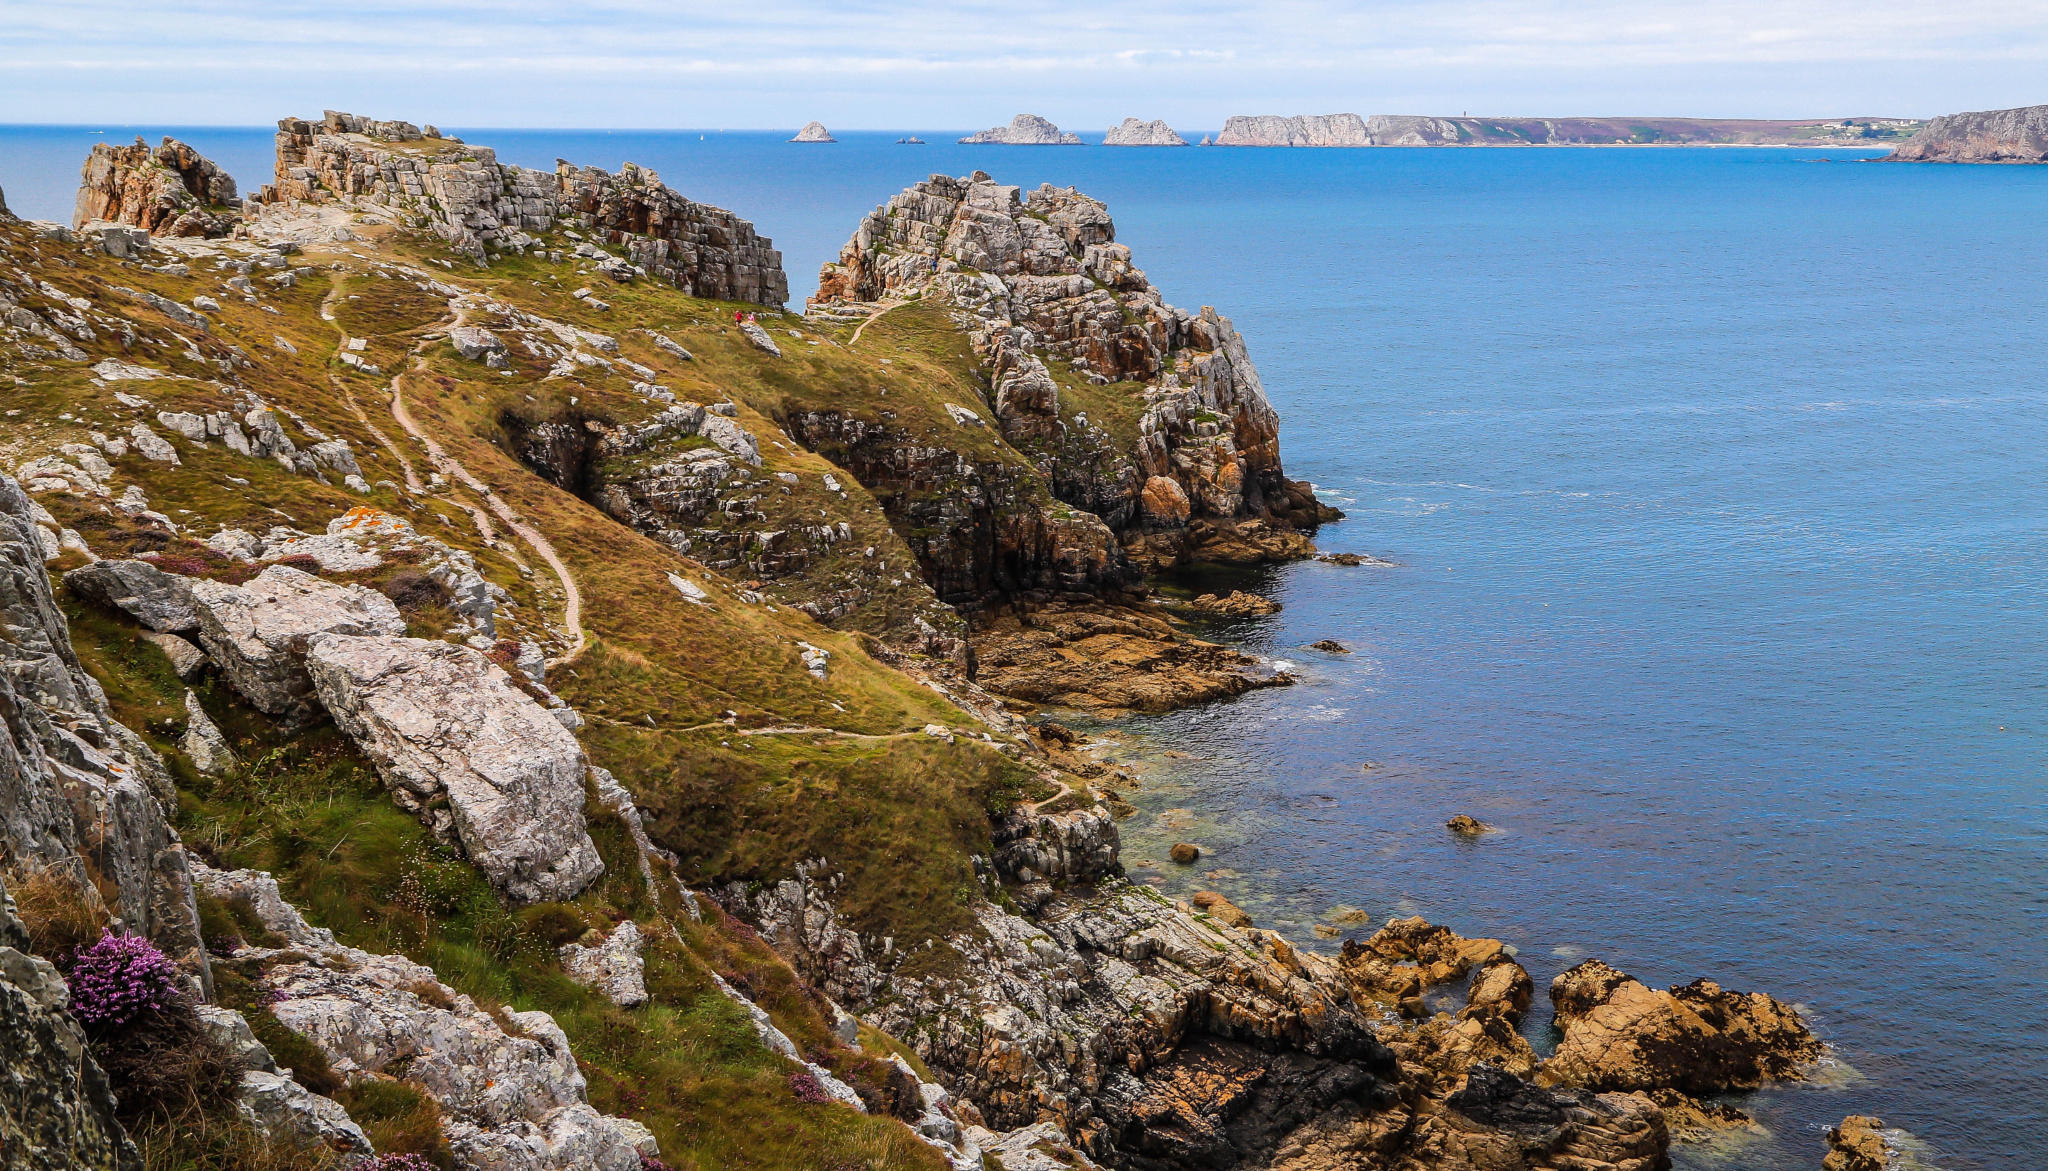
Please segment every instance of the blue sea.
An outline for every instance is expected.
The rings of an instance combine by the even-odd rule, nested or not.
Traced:
[[[1592,955],[1659,986],[1703,977],[1797,1002],[1833,1049],[1821,1078],[1741,1099],[1769,1134],[1675,1151],[1681,1168],[1813,1169],[1828,1124],[1870,1112],[1925,1139],[1938,1166],[1967,1171],[2048,1165],[2048,768],[2048,363],[2048,168],[1867,165],[1858,152],[1767,149],[1244,150],[967,147],[852,133],[836,146],[792,146],[769,134],[455,130],[521,164],[641,162],[691,197],[737,209],[781,246],[799,299],[867,210],[926,173],[986,170],[1009,183],[1074,185],[1107,201],[1138,263],[1175,304],[1217,306],[1242,329],[1282,418],[1285,464],[1349,514],[1322,543],[1395,561],[1391,569],[1304,564],[1190,584],[1248,586],[1284,602],[1282,613],[1215,631],[1294,666],[1299,685],[1109,730],[1107,752],[1142,774],[1125,840],[1134,871],[1178,893],[1212,885],[1299,939],[1339,909],[1411,915],[1512,942],[1540,982]],[[0,185],[18,214],[63,218],[93,128],[0,128]],[[269,173],[268,130],[182,131],[252,188]],[[1139,865],[1179,839],[1209,852],[1194,871]],[[1463,811],[1500,829],[1476,842],[1453,839],[1442,823]],[[1307,649],[1325,637],[1350,645],[1349,656]]]

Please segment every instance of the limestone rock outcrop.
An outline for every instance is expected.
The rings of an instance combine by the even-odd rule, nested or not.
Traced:
[[[2048,163],[2048,105],[1936,116],[1883,161],[1974,163]]]
[[[305,662],[309,640],[322,633],[396,636],[404,633],[405,619],[385,595],[358,585],[338,585],[289,566],[271,565],[241,587],[196,578],[188,584],[196,609],[201,644],[232,687],[261,712],[301,719],[312,712],[313,686]]]
[[[0,474],[0,676],[0,856],[18,868],[51,871],[63,876],[82,898],[113,915],[131,933],[146,936],[179,965],[197,990],[211,987],[200,935],[187,854],[163,809],[175,796],[168,772],[153,750],[110,715],[105,695],[74,653],[44,565],[34,506],[13,479]]]
[[[559,950],[563,971],[573,979],[602,993],[620,1007],[632,1008],[647,1002],[649,996],[645,983],[641,933],[634,921],[626,920],[618,925],[609,935],[588,946],[578,943],[564,944]]]
[[[1162,120],[1143,121],[1135,117],[1126,117],[1119,125],[1107,131],[1102,145],[1117,146],[1187,146],[1187,141]]]
[[[1372,145],[1373,139],[1365,120],[1355,113],[1325,115],[1265,116],[1230,116],[1214,145],[1231,146],[1354,147]]]
[[[386,209],[402,223],[432,231],[479,261],[498,251],[523,252],[539,243],[530,233],[571,225],[626,253],[627,271],[636,266],[691,295],[780,306],[788,294],[780,253],[746,221],[725,210],[693,202],[662,183],[655,172],[627,163],[618,174],[559,161],[553,173],[499,163],[493,149],[426,135],[408,123],[375,122],[330,110],[320,121],[288,118],[279,122],[275,181],[255,197],[260,204],[330,203]]]
[[[101,560],[64,573],[64,584],[74,593],[96,604],[121,610],[152,631],[183,635],[198,631],[199,623],[187,581],[140,560]]]
[[[127,224],[156,235],[176,237],[218,237],[227,235],[234,226],[240,206],[234,179],[191,147],[168,136],[153,150],[139,136],[132,145],[95,144],[83,167],[73,220],[74,228],[99,220]]]
[[[1663,991],[1654,990],[1597,960],[1589,960],[1555,977],[1549,993],[1563,1038],[1538,1079],[1543,1083],[1625,1091],[1671,1089],[1694,1095],[1755,1088],[1768,1081],[1797,1079],[1803,1066],[1821,1054],[1822,1046],[1792,1008],[1763,993],[1735,993],[1704,979]]]
[[[790,141],[796,143],[832,143],[836,141],[823,124],[814,120],[807,123]]]
[[[11,1171],[138,1171],[142,1161],[115,1116],[116,1103],[104,1073],[89,1054],[83,1032],[68,1012],[69,989],[50,962],[30,953],[30,942],[4,884],[0,881],[0,1134],[6,1137],[0,1160]]]
[[[1007,126],[994,127],[957,140],[963,144],[1038,145],[1081,145],[1082,141],[1077,134],[1063,132],[1054,124],[1040,116],[1026,113],[1016,115]]]
[[[399,955],[379,955],[337,944],[329,932],[311,927],[278,893],[274,878],[260,871],[200,871],[200,880],[217,899],[249,906],[268,930],[283,938],[283,948],[244,947],[234,962],[258,973],[274,999],[269,1008],[278,1021],[315,1044],[343,1078],[399,1077],[434,1097],[459,1166],[564,1171],[641,1171],[640,1150],[646,1131],[633,1123],[601,1114],[587,1103],[585,1081],[560,1027],[545,1011],[507,1012],[500,1018],[439,981],[431,970]]]
[[[914,298],[943,304],[968,334],[991,380],[987,409],[1005,439],[1041,468],[1064,512],[1066,544],[1091,539],[1070,522],[1091,520],[1113,538],[1093,588],[1120,587],[1135,575],[1127,560],[1153,566],[1193,555],[1225,559],[1301,556],[1313,550],[1301,532],[1336,514],[1317,503],[1307,485],[1287,480],[1279,462],[1278,421],[1239,334],[1211,308],[1194,315],[1168,306],[1119,243],[1105,205],[1071,189],[1042,186],[1028,197],[978,171],[962,179],[936,175],[900,193],[867,217],[835,263],[823,267],[814,309]],[[896,490],[901,459],[863,453],[873,422],[806,415],[792,432],[814,449],[831,452],[886,501]],[[1120,441],[1062,394],[1051,365],[1128,396],[1136,441]],[[946,601],[966,600],[998,567],[977,565],[958,585],[947,578],[961,558],[950,538],[921,552],[930,579]],[[1019,531],[996,547],[1030,539],[1025,530],[1059,531],[1035,509],[1006,508],[991,483],[991,522]],[[930,531],[932,524],[904,516],[901,526]],[[1045,565],[1048,553],[1033,553],[1026,565]]]
[[[442,840],[456,842],[496,887],[518,902],[567,899],[581,891],[604,870],[582,814],[588,765],[576,738],[539,703],[516,687],[504,670],[470,647],[420,639],[327,632],[308,637],[304,662],[322,704],[377,768],[398,804],[423,818]]]

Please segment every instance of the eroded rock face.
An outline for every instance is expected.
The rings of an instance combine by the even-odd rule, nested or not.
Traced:
[[[1058,126],[1035,114],[1018,114],[1008,124],[982,131],[957,140],[963,144],[1038,145],[1081,145],[1079,135],[1060,131]]]
[[[198,631],[199,623],[186,579],[165,572],[146,562],[133,560],[101,560],[67,572],[63,579],[68,589],[91,602],[123,611],[152,631],[184,635]]]
[[[496,251],[522,252],[539,242],[528,233],[570,224],[627,253],[623,275],[630,280],[636,266],[694,296],[780,306],[788,296],[780,255],[752,224],[722,209],[690,201],[661,182],[657,173],[628,163],[618,174],[559,162],[553,174],[499,163],[492,149],[426,134],[409,123],[375,122],[331,110],[319,122],[290,118],[279,121],[275,182],[257,195],[259,203],[334,202],[385,207],[408,225],[429,229],[480,261]]]
[[[643,1128],[600,1113],[587,1103],[585,1082],[561,1030],[546,1012],[492,1014],[438,981],[431,970],[398,955],[378,955],[335,944],[329,932],[312,928],[278,895],[275,880],[262,872],[201,870],[200,881],[223,901],[246,901],[267,928],[285,939],[286,948],[243,948],[235,960],[261,968],[266,985],[279,995],[270,1009],[281,1023],[316,1044],[343,1077],[390,1075],[416,1084],[439,1103],[447,1136],[460,1166],[527,1171],[639,1171]]]
[[[2048,104],[2012,109],[1944,115],[1934,119],[1887,157],[1885,161],[1976,163],[2048,163]]]
[[[1619,1090],[1673,1089],[1689,1094],[1706,1094],[1735,1089],[1753,1089],[1767,1081],[1798,1078],[1802,1066],[1820,1055],[1822,1047],[1794,1010],[1765,994],[1730,992],[1705,979],[1664,991],[1653,990],[1597,960],[1589,960],[1557,976],[1549,991],[1563,1039],[1538,1079],[1545,1084]]]
[[[1314,116],[1230,116],[1214,145],[1235,146],[1354,147],[1372,145],[1373,139],[1365,120],[1358,115],[1349,113]]]
[[[1119,146],[1186,146],[1187,141],[1162,120],[1143,121],[1135,117],[1126,117],[1120,124],[1106,132],[1102,145]]]
[[[1132,554],[1151,564],[1197,553],[1211,557],[1238,554],[1218,530],[1255,522],[1293,533],[1336,515],[1317,504],[1307,486],[1287,480],[1279,464],[1278,421],[1238,333],[1211,308],[1194,315],[1168,306],[1119,243],[1105,205],[1071,189],[1042,186],[1028,197],[978,171],[965,179],[935,176],[900,193],[867,217],[835,263],[824,266],[813,309],[913,297],[948,305],[990,373],[988,408],[1002,436],[1041,469],[1058,501],[1099,519]],[[1135,443],[1127,443],[1064,401],[1049,363],[1130,396],[1137,419]],[[1252,558],[1304,555],[1305,542],[1250,551]],[[870,486],[882,497],[890,478],[878,477]]]
[[[49,962],[29,953],[29,942],[4,883],[0,881],[0,1135],[6,1136],[0,1162],[12,1171],[134,1171],[142,1162],[115,1116],[116,1103],[103,1073],[88,1052],[84,1034],[68,1013],[69,993],[63,978]]]
[[[272,715],[302,717],[310,712],[314,690],[305,662],[308,643],[316,635],[330,633],[363,636],[404,634],[405,622],[394,604],[382,594],[359,585],[336,585],[289,566],[271,565],[241,587],[197,579],[190,582],[202,645],[232,687],[259,710]]]
[[[12,479],[0,474],[0,672],[0,855],[19,867],[57,870],[90,902],[111,888],[107,908],[132,933],[144,935],[178,963],[199,990],[211,987],[185,851],[162,809],[175,795],[161,760],[138,736],[112,719],[103,692],[77,659],[44,568],[32,504]]]
[[[442,839],[456,842],[496,886],[514,900],[526,902],[571,898],[604,871],[583,816],[587,762],[574,736],[540,704],[517,688],[503,670],[473,649],[449,643],[399,637],[320,633],[308,640],[305,662],[321,703],[375,765],[400,806],[420,815]]]
[[[157,235],[179,237],[220,237],[231,232],[240,203],[233,178],[191,147],[168,136],[153,150],[139,136],[131,146],[97,143],[83,166],[74,216],[74,227],[98,220],[128,224]]]

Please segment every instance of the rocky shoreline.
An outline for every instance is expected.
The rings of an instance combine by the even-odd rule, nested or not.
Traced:
[[[181,143],[95,151],[72,228],[0,220],[0,355],[24,396],[0,451],[0,852],[0,1027],[6,1130],[36,1144],[29,1166],[135,1167],[130,1131],[170,1142],[194,1117],[257,1148],[357,1170],[402,1153],[480,1169],[647,1171],[663,1158],[797,1168],[862,1158],[930,1171],[1069,1167],[1649,1171],[1668,1166],[1673,1131],[1731,1121],[1710,1096],[1801,1076],[1822,1045],[1791,1007],[1703,980],[1659,992],[1590,960],[1548,988],[1560,1044],[1546,1059],[1522,1035],[1537,988],[1506,946],[1410,918],[1354,930],[1333,956],[1294,943],[1215,892],[1173,901],[1125,873],[1118,775],[1058,723],[1019,719],[1041,706],[1154,712],[1288,682],[1268,665],[1174,627],[1147,578],[1179,564],[1299,560],[1334,513],[1281,467],[1278,418],[1229,319],[1171,307],[1135,264],[1101,203],[1073,190],[933,175],[864,219],[800,320],[780,312],[781,255],[733,212],[693,202],[642,168],[524,170],[425,126],[336,113],[279,122],[276,182],[245,203]],[[103,1020],[85,953],[105,947],[155,964],[154,1058]],[[207,1096],[166,1130],[135,1072],[170,1053],[210,1070]],[[1269,613],[1267,600],[1239,592],[1194,603],[1216,617]]]

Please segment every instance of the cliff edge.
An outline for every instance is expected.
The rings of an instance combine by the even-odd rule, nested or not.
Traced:
[[[2048,164],[2048,104],[2011,109],[1944,115],[1929,121],[1923,129],[1882,161],[1919,162]]]

